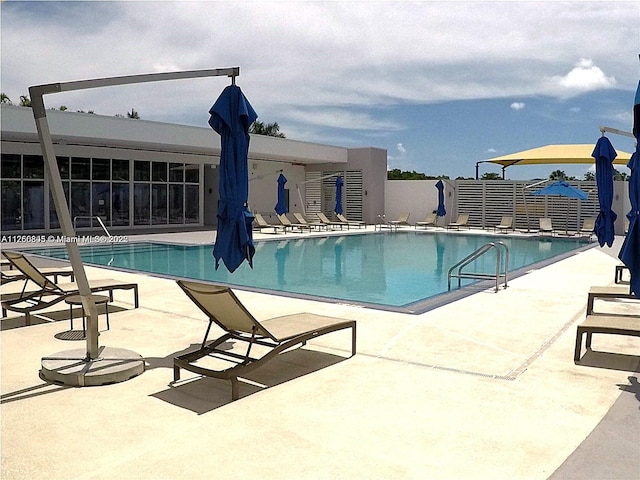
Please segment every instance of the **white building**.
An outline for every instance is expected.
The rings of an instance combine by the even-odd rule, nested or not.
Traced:
[[[100,216],[110,231],[175,228],[180,225],[212,226],[216,224],[220,138],[211,128],[188,126],[91,114],[48,110],[47,114],[59,168],[73,219],[79,228],[91,226],[91,217]],[[321,211],[331,214],[335,205],[335,175],[343,176],[343,206],[347,217],[372,223],[385,207],[384,193],[387,168],[387,151],[371,147],[351,149],[252,134],[249,153],[249,207],[268,216],[275,213],[277,177],[282,172],[287,179],[287,197],[290,212],[311,213]],[[1,104],[1,228],[4,234],[49,232],[59,229],[31,108]]]

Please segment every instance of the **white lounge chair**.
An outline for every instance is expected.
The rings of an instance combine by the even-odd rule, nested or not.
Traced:
[[[393,220],[392,219],[389,223],[393,225],[400,226],[409,226],[408,220],[410,215],[410,213],[401,213],[398,218],[399,219]]]
[[[469,214],[459,214],[457,219],[456,222],[454,222],[450,223],[447,227],[447,229],[452,229],[454,228],[458,230],[463,227],[466,227],[469,219]]]
[[[550,218],[540,218],[539,221],[539,231],[542,235],[543,234],[547,233],[551,235],[554,235],[555,231],[553,227],[552,222]]]
[[[511,216],[503,216],[499,225],[494,226],[494,231],[498,231],[505,232],[509,230],[513,230],[513,217]]]
[[[435,213],[428,213],[425,217],[423,221],[419,221],[415,223],[414,227],[417,229],[418,227],[422,227],[426,229],[426,227],[431,226],[437,226],[437,214]]]

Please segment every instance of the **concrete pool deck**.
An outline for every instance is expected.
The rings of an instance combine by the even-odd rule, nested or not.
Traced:
[[[208,321],[171,279],[87,267],[89,278],[112,278],[139,282],[141,308],[133,309],[127,294],[117,295],[110,316],[111,330],[105,330],[104,316],[100,315],[100,345],[129,349],[145,357],[146,372],[128,381],[108,386],[76,388],[47,384],[37,376],[42,356],[84,346],[84,342],[60,340],[60,333],[69,330],[68,310],[63,302],[45,314],[48,319],[24,328],[24,317],[11,313],[2,320],[1,353],[2,479],[197,479],[222,478],[315,479],[422,478],[455,479],[638,478],[640,474],[640,394],[638,383],[640,364],[640,339],[596,334],[593,346],[578,366],[572,362],[576,325],[584,318],[588,288],[612,283],[622,236],[611,249],[592,248],[510,281],[507,290],[487,290],[419,315],[398,313],[235,290],[242,302],[259,318],[306,311],[358,321],[358,354],[348,359],[349,333],[328,334],[257,369],[240,388],[240,400],[231,403],[230,383],[183,373],[181,382],[172,385],[172,357],[201,341]],[[188,243],[212,243],[212,231],[139,236],[135,238]],[[606,302],[607,309],[638,313],[638,306],[632,302]]]

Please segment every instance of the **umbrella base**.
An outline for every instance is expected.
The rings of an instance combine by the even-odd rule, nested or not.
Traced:
[[[143,373],[145,368],[144,359],[138,354],[129,350],[118,348],[102,347],[98,358],[89,360],[86,359],[86,349],[77,349],[58,352],[41,359],[40,378],[53,383],[79,387],[84,386],[97,386],[123,382]]]

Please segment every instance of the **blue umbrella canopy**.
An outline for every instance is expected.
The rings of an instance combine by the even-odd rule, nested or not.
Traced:
[[[550,195],[554,195],[572,198],[577,198],[581,200],[586,200],[588,197],[588,193],[576,187],[571,186],[567,181],[558,181],[539,190],[532,192],[531,195],[541,196]]]
[[[636,139],[636,150],[631,157],[628,166],[631,171],[628,188],[631,207],[631,211],[627,214],[629,225],[628,231],[619,254],[619,257],[625,265],[629,268],[631,276],[630,283],[630,292],[636,295],[640,295],[640,144],[640,81],[635,96],[633,115],[633,134]]]
[[[221,259],[229,271],[233,273],[246,259],[251,267],[255,251],[252,235],[253,216],[247,207],[248,193],[248,170],[249,126],[257,119],[257,115],[237,85],[227,86],[209,111],[210,115],[209,124],[221,137],[221,142],[217,236],[213,251],[217,270]]]
[[[278,215],[282,215],[288,212],[288,210],[285,199],[285,185],[287,181],[286,177],[281,173],[280,174],[277,180],[278,185],[277,190],[277,203],[275,207],[275,211]]]
[[[338,176],[336,180],[336,201],[335,210],[334,210],[336,214],[342,214],[343,212],[342,199],[342,193],[343,181],[342,177]]]
[[[438,190],[438,204],[436,212],[436,216],[443,217],[446,215],[446,211],[444,203],[444,185],[441,179],[434,185]]]
[[[612,246],[615,234],[614,224],[617,217],[616,213],[611,210],[613,198],[613,181],[614,171],[613,162],[617,155],[617,153],[607,137],[602,136],[598,141],[592,154],[595,160],[596,174],[596,179],[598,190],[598,198],[600,207],[600,211],[596,220],[594,231],[598,239],[600,246],[604,246],[605,242],[610,248]]]

